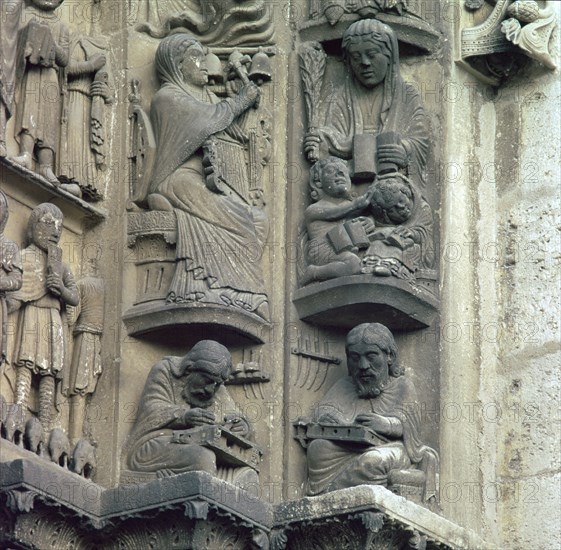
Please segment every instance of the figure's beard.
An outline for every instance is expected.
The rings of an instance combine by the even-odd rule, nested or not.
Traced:
[[[361,380],[356,378],[352,380],[354,382],[358,397],[363,399],[372,398],[378,397],[382,392],[387,383],[383,381],[378,378],[374,378],[370,381]]]

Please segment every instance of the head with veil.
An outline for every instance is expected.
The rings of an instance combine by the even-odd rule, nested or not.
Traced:
[[[362,87],[368,89],[374,89],[381,85],[384,91],[384,97],[382,112],[388,111],[401,79],[399,69],[399,51],[397,38],[393,30],[387,25],[375,19],[362,19],[349,26],[342,37],[343,58],[354,80]]]
[[[176,85],[188,92],[187,86],[202,87],[208,83],[208,72],[206,64],[207,49],[198,41],[187,33],[179,33],[168,36],[161,41],[156,53],[155,62],[156,70],[162,85],[169,84]]]

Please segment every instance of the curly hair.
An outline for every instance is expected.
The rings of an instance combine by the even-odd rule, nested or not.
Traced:
[[[347,163],[341,158],[333,156],[329,156],[319,160],[310,168],[310,178],[309,182],[310,190],[310,195],[313,201],[318,200],[318,192],[321,187],[321,180],[324,169],[330,165],[335,164],[342,163],[347,170]]]

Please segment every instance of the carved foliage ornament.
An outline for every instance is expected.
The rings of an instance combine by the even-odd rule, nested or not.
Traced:
[[[549,49],[549,44],[552,33],[557,24],[555,12],[548,1],[542,2],[543,9],[536,0],[498,0],[485,20],[476,26],[462,30],[461,51],[461,63],[472,73],[486,83],[497,86],[511,74],[519,69],[521,62],[514,54],[518,53],[523,54],[541,63],[550,70],[555,70],[557,65]],[[480,6],[468,2],[464,5],[468,9],[476,9]]]

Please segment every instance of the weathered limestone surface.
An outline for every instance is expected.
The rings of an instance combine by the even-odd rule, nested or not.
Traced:
[[[6,536],[0,545],[69,547],[282,548],[326,548],[344,541],[348,548],[558,548],[561,544],[561,346],[561,124],[560,33],[547,9],[561,22],[561,3],[553,1],[314,0],[205,2],[197,0],[69,0],[58,2],[0,0],[0,54],[7,55],[0,66],[0,188],[8,198],[9,218],[2,235],[25,250],[29,215],[40,203],[53,202],[63,213],[62,260],[78,281],[87,278],[92,260],[99,266],[99,294],[91,322],[74,326],[79,311],[68,307],[68,324],[57,338],[73,358],[73,332],[82,336],[73,371],[91,382],[73,390],[57,379],[49,418],[40,415],[40,379],[35,372],[28,398],[16,408],[16,354],[22,322],[17,312],[2,316],[7,352],[0,376],[0,523]],[[309,498],[307,450],[296,432],[348,373],[346,338],[349,330],[365,322],[386,324],[394,335],[400,368],[417,397],[402,405],[417,416],[418,440],[440,457],[438,495],[423,507],[417,504],[424,481],[390,484],[385,473],[378,485],[354,487]],[[137,418],[143,418],[142,392],[152,367],[172,356],[182,358],[202,339],[224,344],[233,360],[227,377],[202,378],[195,390],[226,395],[236,419],[245,419],[251,429],[240,438],[225,432],[239,421],[201,413],[208,430],[188,447],[200,447],[206,472],[173,473],[159,463],[147,473],[129,469],[127,451]],[[413,149],[401,147],[410,135],[385,135],[391,184],[387,196],[373,199],[372,179],[378,165],[377,129],[355,130],[363,147],[330,151],[344,174],[340,194],[316,186],[336,184],[336,178],[309,178],[314,155],[304,148],[322,125],[344,124],[318,116],[328,101],[346,117],[360,103],[374,125],[385,107],[396,116],[392,132],[406,132],[402,114],[414,104],[426,114],[425,148],[419,158],[427,177],[414,173]],[[182,120],[188,110],[151,109],[151,101],[170,81],[181,89],[174,102],[196,97],[196,106],[236,111],[223,117],[218,157],[212,159],[206,142],[193,151],[182,146],[213,117],[187,128]],[[380,80],[352,71],[343,61],[342,35],[363,17],[376,17],[394,30],[400,48],[355,37],[354,48],[369,45],[368,56],[382,66]],[[172,150],[149,134],[163,112],[166,139],[187,156],[172,159],[175,183],[196,184],[199,197],[190,207],[186,191],[182,209],[171,195],[140,196],[138,186],[149,189],[157,149]],[[178,54],[167,67],[174,75],[166,85],[156,69],[157,46],[179,29],[195,36],[201,54],[207,45],[217,57],[207,71]],[[175,416],[146,428],[177,439],[194,437],[188,407],[198,408],[181,374],[171,375]],[[399,443],[409,422],[395,400],[386,412],[376,396],[359,400],[375,414],[364,420]],[[232,486],[231,463],[212,463],[233,441],[259,462],[244,489]],[[533,46],[501,31],[504,17],[548,20]],[[495,45],[480,58],[466,56],[466,32],[501,13],[491,27]],[[183,284],[191,265],[184,251],[195,241],[201,249],[185,301],[168,301],[174,275]],[[400,193],[424,208],[424,223],[388,215],[391,199]],[[395,251],[412,247],[407,231],[421,227],[414,245],[433,243],[437,258],[426,265]],[[303,83],[301,51],[309,40],[321,63],[309,66],[317,81]],[[204,206],[216,206],[195,238],[185,230]],[[28,332],[41,344],[55,342],[52,320]],[[360,429],[357,457],[369,454],[376,434]],[[413,87],[392,91],[385,65],[394,73]],[[344,233],[359,216],[367,220],[359,237]],[[217,245],[212,229],[220,225],[233,249]],[[356,88],[346,96],[335,88],[349,77]],[[26,139],[21,117],[40,121]],[[233,238],[236,219],[246,219],[240,243]],[[206,187],[209,172],[223,176],[213,191]],[[212,263],[227,283],[216,284],[208,267]],[[382,104],[392,94],[402,99],[397,108]],[[263,72],[252,73],[251,59],[261,59]],[[387,369],[390,353],[376,345]],[[309,237],[324,247],[310,254]],[[234,106],[245,85],[244,107]],[[359,155],[367,168],[354,174]],[[484,28],[475,45],[486,47]],[[386,257],[371,244],[384,242]],[[332,249],[337,236],[351,239]],[[412,470],[406,467],[399,472],[407,482]],[[32,19],[31,34],[18,35]],[[314,154],[327,156],[324,142]],[[227,189],[241,183],[249,189]]]

